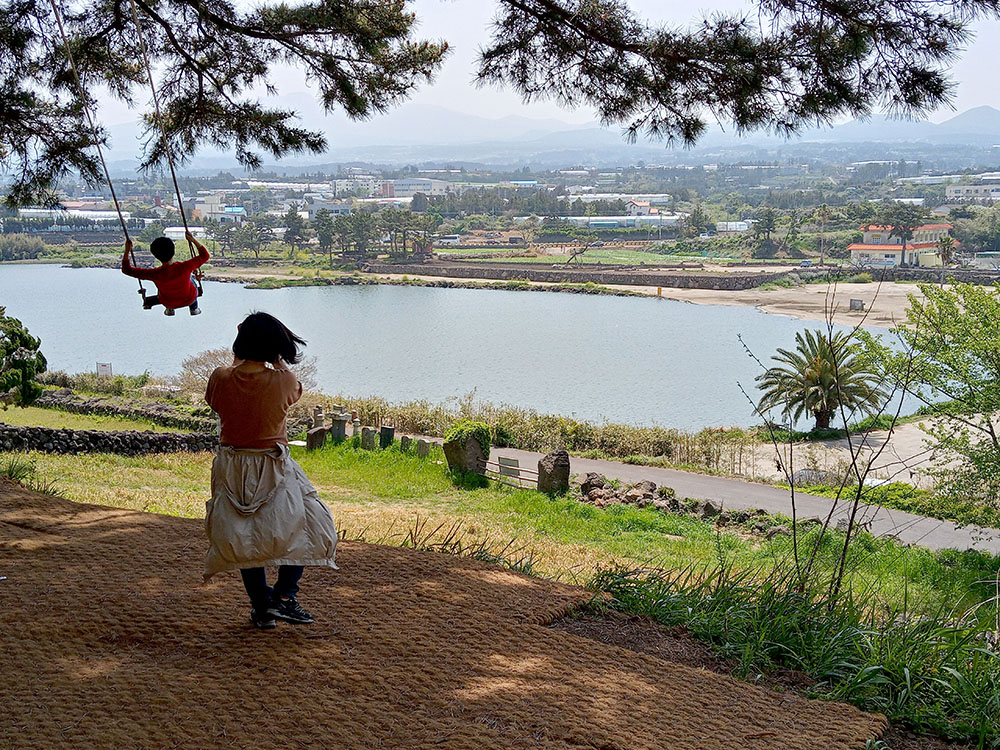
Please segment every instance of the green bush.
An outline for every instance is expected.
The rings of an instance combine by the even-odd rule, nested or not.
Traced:
[[[39,237],[23,234],[0,235],[0,261],[6,261],[36,259],[45,252],[45,244]]]
[[[482,422],[467,420],[462,420],[455,424],[445,432],[444,438],[446,442],[457,441],[466,441],[470,439],[474,439],[478,441],[485,455],[489,455],[491,447],[491,431],[489,425]]]

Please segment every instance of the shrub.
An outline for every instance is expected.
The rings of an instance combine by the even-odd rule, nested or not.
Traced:
[[[456,423],[445,433],[444,438],[446,442],[458,440],[463,442],[473,438],[478,441],[482,449],[484,454],[488,456],[491,448],[491,432],[489,426],[482,422],[468,420],[464,420]]]
[[[6,261],[36,259],[45,252],[45,244],[39,237],[21,234],[0,235],[0,261]]]

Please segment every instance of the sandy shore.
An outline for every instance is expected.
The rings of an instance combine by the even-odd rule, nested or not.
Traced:
[[[833,287],[823,284],[813,284],[783,289],[730,291],[703,289],[683,289],[663,288],[662,297],[699,304],[752,306],[768,313],[788,316],[805,320],[824,321],[832,318],[835,323],[846,325],[862,325],[889,328],[904,320],[910,294],[920,294],[916,284],[889,283],[864,283],[860,284],[844,284]],[[851,312],[850,299],[860,299],[864,304],[864,312]]]

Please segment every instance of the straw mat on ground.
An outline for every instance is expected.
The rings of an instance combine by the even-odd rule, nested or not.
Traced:
[[[841,704],[807,701],[540,626],[589,598],[583,589],[526,577],[479,562],[440,554],[344,542],[337,557],[342,570],[306,570],[301,600],[319,618],[316,625],[257,632],[249,625],[242,587],[234,573],[200,585],[205,539],[199,521],[72,503],[0,482],[0,574],[9,578],[0,582],[0,748],[543,748],[664,749],[761,748],[855,750],[884,728],[884,720]]]

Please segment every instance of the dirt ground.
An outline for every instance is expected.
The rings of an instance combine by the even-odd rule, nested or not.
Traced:
[[[452,749],[589,747],[610,750],[771,750],[856,750],[885,729],[885,719],[842,704],[812,700],[739,681],[727,675],[546,626],[591,597],[584,589],[524,576],[481,562],[430,552],[345,542],[338,551],[339,571],[310,568],[299,597],[317,617],[317,624],[258,632],[247,622],[248,609],[237,576],[229,573],[204,586],[200,581],[205,543],[201,521],[74,503],[0,481],[0,617],[0,648],[5,675],[0,684],[0,736],[12,748],[254,748],[258,747]]]

